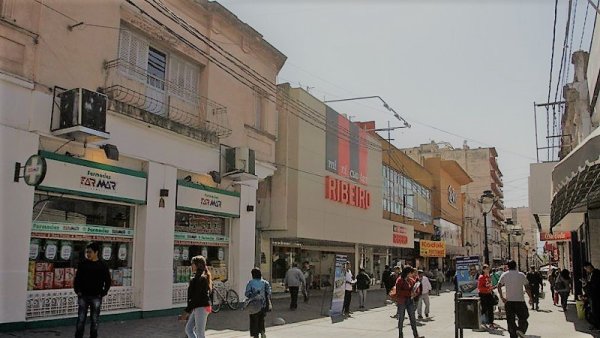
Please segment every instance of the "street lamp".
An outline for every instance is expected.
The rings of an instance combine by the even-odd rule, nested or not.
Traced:
[[[527,240],[524,244],[526,255],[526,271],[529,271],[529,245],[530,245],[528,241]]]
[[[484,239],[484,262],[489,265],[489,253],[488,238],[487,219],[487,214],[492,210],[495,199],[495,197],[491,190],[485,190],[482,195],[478,201],[481,205],[483,213],[484,233],[485,238]]]

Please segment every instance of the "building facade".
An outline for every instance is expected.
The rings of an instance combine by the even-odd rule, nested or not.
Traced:
[[[103,303],[104,314],[114,311],[141,314],[181,307],[185,302],[192,255],[206,255],[215,278],[228,281],[241,294],[254,262],[256,189],[274,173],[276,126],[275,79],[286,57],[264,40],[262,36],[218,3],[205,1],[165,1],[156,5],[119,1],[92,2],[84,6],[73,6],[70,1],[5,1],[0,2],[3,17],[0,21],[0,100],[4,103],[0,112],[0,138],[2,162],[8,164],[0,169],[1,182],[0,245],[8,254],[0,263],[0,325],[25,326],[33,320],[73,317],[78,307],[71,280],[88,240],[101,242],[101,255],[110,267],[114,285]],[[237,78],[229,74],[233,68],[249,71],[262,81]]]
[[[462,192],[466,194],[468,198],[479,200],[484,191],[491,190],[496,198],[492,210],[488,212],[487,216],[488,226],[488,231],[487,235],[490,258],[490,263],[493,259],[498,265],[502,261],[500,244],[501,232],[503,227],[504,217],[503,190],[502,173],[499,168],[497,160],[498,155],[495,148],[471,148],[465,143],[462,148],[455,149],[450,145],[446,143],[438,143],[432,142],[429,144],[423,144],[418,147],[404,149],[405,153],[417,161],[422,163],[426,158],[435,157],[440,157],[445,160],[455,160],[474,181],[462,187]]]
[[[354,269],[362,267],[374,276],[377,284],[385,265],[390,263],[390,250],[400,247],[414,248],[414,231],[412,225],[382,219],[383,202],[382,155],[379,141],[337,112],[303,90],[282,83],[279,95],[279,135],[276,151],[277,170],[271,182],[271,216],[268,224],[262,223],[260,230],[261,243],[260,264],[263,274],[271,279],[274,292],[284,292],[283,278],[287,269],[295,262],[299,263],[308,262],[313,273],[313,280],[309,281],[313,288],[327,287],[333,283],[335,254],[343,254],[353,263]],[[308,119],[306,114],[311,114],[312,119]]]

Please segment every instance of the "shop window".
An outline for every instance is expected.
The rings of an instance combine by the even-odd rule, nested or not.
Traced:
[[[174,248],[174,256],[173,283],[188,283],[192,275],[191,260],[194,256],[201,255],[205,257],[207,261],[208,268],[211,273],[213,280],[224,280],[228,279],[228,268],[226,262],[227,262],[228,250],[226,247],[221,247],[206,245],[198,245],[188,244],[178,245],[176,244]]]
[[[182,232],[186,232],[208,234],[225,235],[225,219],[219,217],[215,217],[204,215],[180,212],[176,212],[175,219],[175,231]]]

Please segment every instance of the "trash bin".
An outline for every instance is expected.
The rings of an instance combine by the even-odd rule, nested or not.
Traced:
[[[456,306],[457,306],[458,318],[458,328],[465,329],[478,329],[481,327],[480,306],[480,301],[479,297],[467,297],[463,298],[458,298]]]
[[[577,300],[576,302],[577,318],[581,320],[585,319],[585,314],[584,301],[582,300]]]

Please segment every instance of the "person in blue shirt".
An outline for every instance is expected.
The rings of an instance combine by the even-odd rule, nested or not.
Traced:
[[[268,281],[262,279],[262,275],[259,268],[253,268],[251,271],[252,278],[248,283],[246,287],[245,294],[246,298],[253,298],[260,294],[262,301],[262,307],[259,312],[249,315],[250,321],[250,335],[255,338],[259,338],[259,333],[262,338],[266,338],[265,329],[265,320],[266,312],[270,311],[271,286]]]

